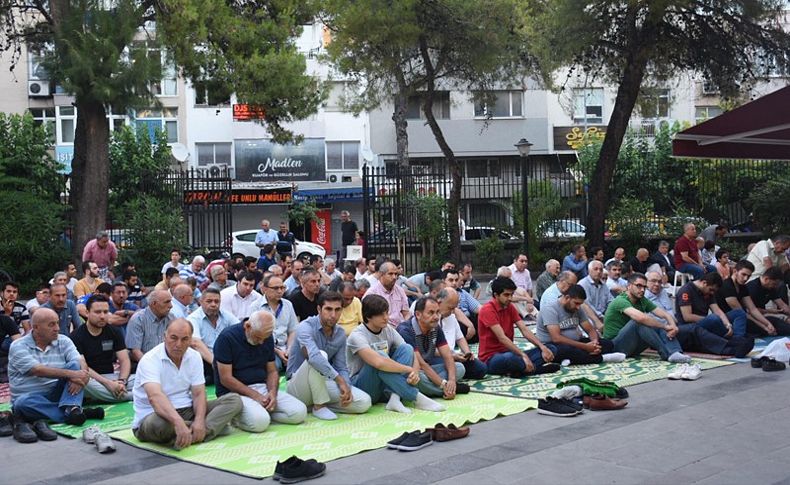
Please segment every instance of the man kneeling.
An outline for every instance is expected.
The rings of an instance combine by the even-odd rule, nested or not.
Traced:
[[[207,402],[202,360],[200,354],[191,347],[193,329],[191,323],[185,319],[181,318],[170,321],[165,330],[164,341],[145,354],[138,364],[133,393],[135,415],[131,430],[139,441],[172,444],[175,449],[182,449],[191,445],[216,438],[242,409],[242,402],[237,393],[226,394],[213,401]]]

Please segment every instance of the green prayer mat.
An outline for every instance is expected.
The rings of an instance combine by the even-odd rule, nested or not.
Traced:
[[[558,382],[581,377],[587,377],[595,380],[613,382],[621,387],[625,387],[667,378],[668,372],[678,365],[644,355],[640,358],[631,358],[621,363],[592,364],[588,365],[576,365],[565,367],[559,372],[517,379],[513,378],[493,376],[481,380],[469,381],[472,392],[484,393],[528,399],[535,399],[542,398],[555,390]],[[734,364],[733,362],[698,359],[693,359],[693,363],[699,364],[703,370]]]
[[[159,445],[139,442],[128,428],[110,435],[134,446],[185,461],[255,478],[260,478],[272,475],[277,461],[282,461],[294,455],[306,460],[312,458],[324,462],[352,455],[364,451],[384,447],[388,441],[400,436],[403,432],[432,427],[438,423],[461,425],[495,418],[500,415],[512,415],[537,407],[534,401],[475,393],[465,394],[451,401],[440,401],[449,408],[444,412],[438,413],[415,410],[410,414],[402,414],[385,410],[384,404],[377,404],[363,415],[349,415],[339,414],[336,421],[321,421],[310,415],[304,423],[298,425],[272,424],[264,433],[256,434],[235,430],[232,434],[178,451]]]

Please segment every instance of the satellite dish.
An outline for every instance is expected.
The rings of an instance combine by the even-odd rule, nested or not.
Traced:
[[[189,153],[188,148],[183,144],[179,143],[175,143],[171,145],[171,153],[174,159],[175,159],[179,162],[185,162],[189,157]]]
[[[367,148],[362,148],[361,153],[362,157],[365,162],[370,162],[374,160],[374,154],[371,149],[366,147]]]

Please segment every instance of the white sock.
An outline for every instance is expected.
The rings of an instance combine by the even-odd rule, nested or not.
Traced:
[[[580,386],[575,385],[571,385],[555,390],[550,396],[556,399],[571,399],[582,395],[582,390]]]
[[[317,408],[314,407],[312,414],[317,418],[323,420],[337,420],[337,415],[327,407]]]
[[[668,357],[668,361],[672,363],[687,363],[691,362],[692,358],[691,357],[680,352],[676,352],[674,353]]]
[[[614,353],[603,354],[602,356],[603,362],[610,363],[618,363],[623,362],[626,358],[626,354],[618,352],[612,352]]]
[[[412,413],[411,409],[404,406],[399,395],[392,393],[390,397],[388,402],[385,407],[387,410],[407,414]]]
[[[445,406],[429,398],[421,393],[418,393],[415,402],[415,407],[422,410],[434,412],[441,412],[446,410]]]

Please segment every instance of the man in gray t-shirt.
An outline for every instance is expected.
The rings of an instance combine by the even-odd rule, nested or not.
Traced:
[[[544,343],[550,343],[556,346],[555,361],[569,360],[571,364],[595,364],[603,362],[622,362],[625,358],[625,354],[612,353],[614,348],[612,341],[601,338],[597,331],[582,308],[585,301],[586,295],[584,288],[576,284],[569,287],[567,291],[558,298],[541,307],[537,323],[537,338]]]

